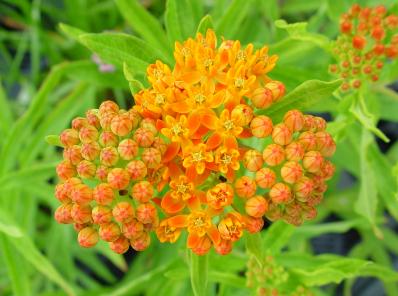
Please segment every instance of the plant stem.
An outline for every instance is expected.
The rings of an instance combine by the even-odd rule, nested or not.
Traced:
[[[194,296],[205,296],[207,287],[208,279],[208,256],[207,254],[199,256],[190,251],[190,265],[191,283]]]

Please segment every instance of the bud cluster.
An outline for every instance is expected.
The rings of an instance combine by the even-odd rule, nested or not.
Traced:
[[[64,159],[57,167],[57,173],[61,181],[56,187],[55,196],[62,203],[55,212],[55,218],[59,223],[73,224],[78,233],[78,242],[84,247],[92,247],[101,239],[108,242],[112,250],[118,253],[123,253],[127,251],[130,245],[136,250],[143,250],[148,246],[150,241],[149,232],[157,227],[159,221],[156,207],[153,202],[153,198],[165,183],[157,182],[158,188],[146,180],[158,179],[159,171],[164,174],[161,161],[166,145],[159,136],[153,120],[149,119],[144,119],[134,110],[127,111],[119,109],[118,105],[111,101],[104,101],[99,108],[87,111],[86,116],[77,118],[72,121],[72,128],[64,130],[59,137],[64,148],[63,155]]]
[[[294,296],[313,296],[314,294],[311,290],[303,286],[298,286],[293,290],[291,285],[286,285],[289,278],[289,273],[284,267],[278,264],[272,256],[266,255],[260,262],[253,256],[250,257],[247,263],[246,280],[246,284],[250,289],[256,288],[256,295],[261,296],[275,296],[279,295]]]
[[[313,219],[317,213],[315,207],[322,199],[327,187],[325,182],[333,176],[335,168],[333,164],[327,159],[334,154],[336,146],[331,136],[325,131],[326,123],[322,118],[309,115],[303,115],[299,110],[291,110],[286,113],[282,123],[273,125],[271,119],[263,115],[254,118],[252,121],[265,121],[268,131],[272,141],[261,150],[251,149],[247,150],[243,157],[243,164],[248,171],[255,173],[254,177],[244,176],[236,180],[234,185],[237,195],[247,199],[246,206],[246,212],[250,215],[256,217],[264,215],[272,221],[282,219],[291,224],[298,225],[302,223],[304,219]]]
[[[382,5],[374,7],[361,7],[357,4],[354,4],[349,11],[341,16],[340,25],[341,34],[337,39],[334,45],[333,53],[338,63],[330,65],[330,72],[338,75],[345,80],[341,87],[344,92],[352,88],[359,88],[364,81],[377,81],[384,64],[386,58],[394,59],[398,57],[398,36],[397,32],[398,26],[398,16],[393,14],[387,15],[387,9]]]
[[[325,132],[326,123],[323,119],[292,110],[286,113],[282,123],[275,124],[265,115],[269,107],[283,98],[285,89],[282,83],[269,78],[268,74],[276,64],[277,56],[268,56],[267,46],[255,51],[252,44],[242,47],[239,41],[224,40],[218,48],[214,31],[209,30],[205,36],[199,33],[195,39],[189,39],[181,44],[177,42],[175,53],[176,64],[172,70],[160,61],[147,67],[147,77],[152,86],[135,95],[136,104],[130,111],[120,110],[113,102],[104,102],[99,109],[87,111],[86,118],[74,119],[71,128],[61,134],[60,139],[65,148],[63,161],[56,169],[62,182],[57,188],[56,196],[63,203],[56,213],[57,220],[62,223],[74,223],[79,232],[79,242],[84,246],[92,246],[99,238],[110,242],[112,249],[122,254],[130,246],[139,251],[149,244],[149,231],[154,230],[160,242],[175,243],[184,231],[188,232],[187,247],[197,254],[206,254],[212,247],[218,253],[224,255],[231,252],[233,244],[241,238],[244,232],[253,233],[262,230],[264,215],[272,220],[283,219],[298,226],[304,219],[314,218],[316,212],[314,206],[320,201],[326,188],[325,181],[333,175],[334,166],[326,159],[334,153],[335,145],[330,135]],[[261,147],[245,147],[244,139],[255,139]],[[237,173],[254,176],[236,177]]]

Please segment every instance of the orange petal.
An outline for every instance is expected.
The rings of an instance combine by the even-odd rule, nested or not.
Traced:
[[[213,225],[212,226],[207,232],[208,235],[212,241],[214,245],[220,244],[219,243],[221,239],[220,234],[217,228]]]
[[[162,199],[161,203],[161,207],[169,214],[174,214],[180,212],[185,206],[185,204],[181,201],[174,200],[171,196],[170,192],[169,194],[168,192]]]
[[[238,149],[238,144],[236,138],[232,136],[230,136],[225,138],[224,145],[229,149]]]
[[[202,126],[201,125],[192,137],[194,139],[200,139],[210,130],[206,127]]]
[[[206,143],[207,145],[207,149],[209,150],[213,150],[219,146],[222,142],[222,137],[220,133],[215,132],[209,137]]]
[[[178,216],[174,216],[167,219],[167,221],[171,226],[179,228],[183,228],[187,226],[187,215],[176,215]]]
[[[198,175],[197,176],[193,181],[194,181],[194,183],[198,185],[203,183],[209,176],[210,174],[210,170],[206,169],[205,170],[202,174]]]
[[[189,129],[191,134],[193,134],[197,131],[201,124],[201,116],[197,113],[193,113],[189,115],[188,120],[187,126]]]
[[[222,104],[224,102],[225,98],[225,91],[220,91],[214,95],[211,104],[211,108],[216,108]]]
[[[206,203],[207,201],[206,197],[206,193],[203,191],[198,190],[196,191],[195,192],[195,196],[199,199],[200,203]]]
[[[211,113],[205,113],[203,114],[202,115],[202,124],[209,129],[214,130],[216,129],[218,120],[217,116]]]
[[[196,169],[194,165],[192,165],[192,166],[186,169],[186,175],[189,180],[193,181],[195,180],[197,176]]]
[[[180,79],[189,84],[194,84],[198,83],[201,79],[202,78],[202,74],[198,71],[194,71],[186,73],[180,77]]]
[[[201,195],[200,191],[197,191],[188,201],[187,199],[187,204],[188,208],[192,211],[199,210],[201,210],[201,206],[200,199]]]
[[[161,198],[153,198],[152,201],[159,206],[161,206]]]
[[[191,111],[191,107],[184,101],[181,101],[171,104],[171,107],[174,112],[181,113],[189,113]]]
[[[234,170],[230,168],[227,173],[226,176],[226,178],[229,180],[227,181],[233,182],[235,174],[235,171]]]
[[[240,133],[238,137],[241,138],[248,138],[252,137],[252,134],[250,129],[246,128],[245,127],[241,133]]]
[[[180,149],[180,143],[178,142],[171,142],[167,147],[167,149],[162,158],[163,163],[165,163],[171,161],[178,153]]]
[[[199,243],[200,241],[200,237],[195,233],[190,233],[188,234],[187,243],[187,247],[191,249],[195,248]]]
[[[156,122],[156,127],[159,132],[162,128],[166,128],[167,127],[166,123],[162,120],[158,119]]]
[[[170,176],[173,179],[177,178],[178,176],[182,174],[180,167],[175,163],[173,162],[169,162],[168,165]]]
[[[218,171],[219,169],[218,165],[213,162],[209,163],[207,163],[206,166],[207,169],[214,171]]]

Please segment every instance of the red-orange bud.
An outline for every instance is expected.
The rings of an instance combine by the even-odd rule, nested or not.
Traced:
[[[68,204],[63,204],[58,207],[55,212],[54,215],[55,220],[59,223],[64,224],[69,224],[73,223],[73,219],[71,215],[72,205],[71,203],[66,203]]]
[[[118,161],[119,159],[119,155],[116,148],[114,147],[106,147],[102,149],[100,155],[100,163],[103,165],[107,166],[111,166],[115,165]]]
[[[148,168],[157,168],[161,162],[161,154],[159,150],[155,148],[149,147],[151,148],[144,148],[143,153],[142,151],[141,158],[142,160]]]
[[[267,210],[268,208],[268,203],[264,197],[258,195],[251,198],[250,198],[246,201],[245,208],[246,213],[250,216],[259,218],[263,216]]]
[[[121,236],[116,240],[114,241],[109,243],[110,249],[119,254],[123,254],[123,253],[127,252],[130,246],[128,239],[123,236]]]
[[[291,184],[297,182],[303,175],[303,170],[301,166],[298,162],[293,161],[289,161],[285,163],[281,169],[281,176],[285,182]]]
[[[142,251],[146,249],[150,244],[151,241],[150,238],[149,234],[146,232],[142,232],[139,236],[131,240],[130,241],[131,246],[134,250],[138,251]]]
[[[273,202],[278,204],[281,203],[287,203],[290,201],[292,196],[290,188],[287,185],[283,183],[276,183],[271,189],[269,193],[269,195]]]
[[[235,191],[238,196],[243,198],[247,198],[252,197],[255,193],[257,188],[256,184],[254,180],[247,176],[244,176],[235,181]]]
[[[117,149],[119,154],[122,159],[126,160],[130,160],[134,158],[134,157],[138,155],[138,147],[137,143],[133,140],[129,139],[125,139],[119,143],[119,145]]]
[[[107,205],[111,203],[115,197],[115,194],[113,189],[109,184],[105,183],[101,183],[94,188],[93,192],[93,196],[96,202],[101,205]]]
[[[77,144],[80,142],[79,137],[79,133],[74,129],[65,129],[60,135],[60,140],[62,144],[66,147],[69,147]]]
[[[108,147],[112,146],[113,147],[117,146],[118,142],[118,138],[115,134],[110,131],[104,131],[100,134],[99,141],[100,145],[104,147]]]
[[[154,192],[153,186],[147,181],[140,181],[133,186],[131,194],[134,199],[140,202],[145,203],[149,201],[153,196]]]
[[[92,209],[92,213],[91,213],[93,221],[96,224],[103,224],[111,222],[113,217],[111,208],[110,208],[106,206],[98,205]]]
[[[82,184],[77,184],[73,186],[71,193],[71,199],[75,202],[79,204],[86,204],[90,202],[93,198],[93,191],[90,187],[85,184],[84,184],[80,183]]]
[[[135,131],[134,135],[134,139],[140,147],[150,147],[152,144],[154,140],[154,136],[152,132],[144,128],[139,128]]]
[[[95,160],[99,155],[101,150],[101,149],[98,143],[96,142],[92,142],[90,143],[86,143],[81,146],[81,154],[84,159],[91,161]]]
[[[108,222],[110,223],[101,224],[99,230],[99,234],[102,240],[109,242],[113,242],[114,241],[119,237],[121,233],[120,228],[117,223],[112,222]]]
[[[112,119],[110,127],[112,132],[117,135],[120,136],[125,136],[129,134],[131,132],[132,128],[132,123],[130,119],[128,114],[124,113],[124,114],[117,115]]]
[[[244,165],[249,171],[254,172],[258,171],[262,166],[263,165],[263,161],[262,154],[256,150],[252,149],[245,152],[243,159],[243,163]]]
[[[275,166],[281,163],[285,158],[285,152],[282,146],[275,144],[270,144],[264,149],[263,154],[263,158],[266,164],[270,166]]]
[[[94,127],[90,125],[89,125],[82,127],[79,132],[79,137],[82,143],[88,143],[93,142],[97,140],[99,135],[98,130]]]
[[[118,202],[114,207],[112,211],[113,217],[114,215],[115,220],[121,223],[126,223],[130,221],[134,218],[134,209],[132,205],[128,202]]]
[[[136,210],[136,216],[137,220],[144,224],[153,223],[157,218],[157,212],[155,206],[149,203],[143,203],[138,206]]]
[[[80,177],[85,179],[89,179],[94,177],[96,173],[96,167],[94,163],[86,160],[80,161],[76,168],[77,172]]]
[[[292,132],[286,124],[282,123],[275,125],[273,129],[272,136],[273,142],[280,145],[286,145],[290,143],[292,139]]]
[[[276,180],[276,175],[274,171],[269,168],[262,168],[256,172],[255,180],[257,184],[260,188],[270,188],[275,184]]]
[[[316,151],[309,151],[304,155],[303,162],[303,166],[308,172],[315,173],[319,171],[322,165],[324,159],[323,158],[320,152]]]
[[[273,102],[273,95],[272,91],[268,88],[258,88],[253,91],[253,95],[250,97],[251,101],[256,108],[261,109],[265,109],[269,107]]]
[[[143,224],[135,219],[132,219],[130,222],[122,224],[122,231],[125,237],[129,239],[133,239],[141,235],[144,230],[144,228]]]
[[[112,188],[120,190],[127,188],[129,184],[130,178],[129,174],[126,169],[118,168],[113,168],[109,173],[107,179],[108,183]]]
[[[126,169],[130,175],[131,179],[134,180],[139,180],[143,178],[147,175],[147,168],[143,161],[139,160],[133,160],[127,164]]]
[[[303,128],[304,122],[304,117],[302,113],[300,111],[296,110],[289,110],[284,116],[283,122],[284,122],[287,127],[292,131],[295,132],[299,131]]]
[[[75,223],[82,224],[84,224],[90,222],[92,219],[91,214],[92,210],[90,206],[91,205],[86,204],[82,205],[78,204],[74,204],[72,207],[71,211],[71,215]]]
[[[79,244],[83,247],[88,248],[92,247],[96,245],[99,239],[97,231],[94,228],[90,227],[86,227],[82,229],[81,229],[78,234],[78,240]]]
[[[285,149],[285,151],[286,159],[292,161],[298,161],[302,160],[303,157],[305,152],[303,147],[300,143],[296,142],[291,142]]]
[[[56,172],[60,179],[65,180],[69,179],[76,175],[76,171],[74,166],[69,162],[68,161],[64,161],[60,163],[59,163],[56,168]]]
[[[272,132],[273,127],[272,120],[268,117],[263,115],[259,115],[261,116],[254,117],[251,122],[250,125],[251,131],[254,137],[261,138],[263,138],[269,136]]]

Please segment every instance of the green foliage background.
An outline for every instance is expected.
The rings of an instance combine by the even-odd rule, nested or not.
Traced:
[[[338,283],[344,282],[344,293],[349,296],[355,279],[363,275],[380,278],[388,295],[398,295],[398,275],[391,263],[392,254],[398,255],[398,236],[389,226],[392,220],[398,220],[397,179],[398,144],[392,144],[384,155],[375,142],[376,136],[387,142],[388,138],[376,126],[380,120],[398,121],[398,94],[385,86],[398,78],[398,61],[386,66],[379,82],[368,87],[365,92],[342,98],[336,91],[340,83],[328,74],[330,42],[338,33],[338,17],[355,1],[309,0],[223,0],[213,1],[185,0],[147,1],[143,5],[136,0],[77,0],[51,1],[6,0],[0,3],[0,59],[0,295],[157,295],[191,295],[190,274],[190,261],[182,241],[174,245],[160,244],[154,239],[149,249],[135,256],[133,261],[111,252],[104,243],[88,250],[79,248],[73,228],[57,224],[51,215],[58,205],[53,193],[56,163],[61,159],[60,152],[45,142],[46,135],[57,134],[69,125],[71,119],[107,98],[115,99],[125,109],[133,104],[131,94],[147,84],[144,75],[147,65],[159,59],[171,64],[174,40],[182,40],[213,27],[219,36],[257,45],[269,44],[270,52],[279,56],[277,67],[271,72],[272,78],[283,81],[289,93],[280,104],[266,112],[275,119],[288,109],[299,108],[314,112],[329,112],[335,120],[327,127],[337,140],[339,147],[333,160],[338,171],[331,182],[316,220],[297,228],[281,222],[275,223],[258,235],[237,245],[232,254],[224,257],[211,253],[209,258],[208,289],[206,295],[249,295],[255,292],[247,288],[243,275],[248,259],[253,256],[260,261],[267,255],[272,255],[277,263],[285,268],[290,279],[279,288],[289,290],[301,285],[313,290],[316,295],[334,295]],[[354,228],[362,238],[345,257],[325,254],[314,255],[310,240],[325,233],[345,233]],[[97,53],[104,61],[117,67],[113,73],[102,73],[91,59],[91,52]],[[356,179],[352,186],[342,187],[340,182],[346,171]],[[390,10],[398,13],[396,1],[382,1]],[[336,222],[323,222],[331,213],[340,219]],[[363,4],[376,5],[379,1],[359,1]],[[203,270],[199,268],[195,273],[199,276]]]

